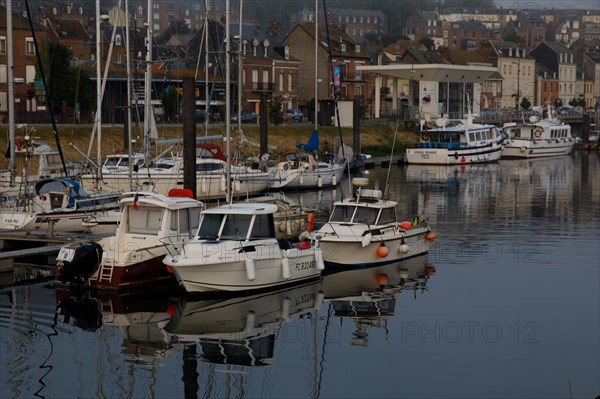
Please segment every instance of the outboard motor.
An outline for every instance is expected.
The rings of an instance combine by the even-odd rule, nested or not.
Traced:
[[[103,250],[100,244],[91,242],[80,246],[63,246],[60,251],[57,257],[56,270],[56,278],[63,283],[70,282],[82,278],[84,279],[89,277],[98,270],[101,262]]]

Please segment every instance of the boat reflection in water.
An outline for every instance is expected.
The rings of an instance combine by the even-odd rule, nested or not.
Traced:
[[[198,343],[202,352],[199,358],[207,362],[221,364],[231,364],[247,366],[262,366],[271,365],[278,331],[286,323],[299,319],[320,308],[323,296],[319,279],[311,282],[282,289],[254,294],[249,296],[241,296],[211,299],[181,299],[171,319],[164,329],[171,337],[171,342],[194,346]]]
[[[322,289],[325,296],[325,300],[330,302],[334,316],[353,319],[357,328],[353,334],[352,345],[363,346],[368,346],[368,329],[383,328],[387,330],[387,322],[390,317],[394,316],[396,303],[396,296],[403,291],[412,291],[416,298],[418,292],[422,293],[427,290],[427,283],[429,279],[436,271],[435,267],[429,264],[427,260],[427,254],[399,262],[377,267],[350,270],[323,276],[322,281]]]
[[[112,335],[106,327],[115,327],[119,329],[123,338],[120,352],[127,363],[158,365],[158,358],[164,358],[171,347],[168,336],[161,328],[170,320],[167,310],[174,302],[172,296],[176,294],[172,287],[153,290],[150,296],[147,291],[123,294],[107,291],[86,291],[83,295],[79,292],[58,288],[56,292],[57,313],[63,317],[63,322],[73,325],[86,331],[95,331],[102,328],[99,338],[105,335]]]

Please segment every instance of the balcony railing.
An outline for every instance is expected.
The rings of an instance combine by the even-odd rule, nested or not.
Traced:
[[[252,85],[252,91],[258,93],[270,93],[274,92],[275,87],[274,83],[262,82],[253,82]]]

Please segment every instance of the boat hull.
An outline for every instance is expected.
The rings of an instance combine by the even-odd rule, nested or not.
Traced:
[[[501,144],[496,143],[484,146],[455,149],[450,150],[446,148],[430,148],[424,147],[407,149],[406,154],[406,162],[410,164],[423,164],[446,165],[463,164],[493,162],[501,158],[503,148]]]
[[[42,213],[11,211],[0,211],[0,229],[62,233],[90,233],[103,235],[106,234],[114,234],[118,225],[119,217],[119,210],[113,210],[105,212],[72,212],[50,213],[46,214]]]
[[[264,289],[297,282],[319,276],[322,266],[318,266],[321,261],[319,249],[310,248],[303,250],[295,248],[283,250],[276,245],[257,245],[255,251],[251,252],[240,251],[239,243],[232,243],[238,246],[234,249],[231,242],[221,245],[202,242],[194,242],[187,245],[180,255],[173,257],[167,256],[163,262],[173,269],[178,281],[188,293],[195,293],[229,291],[242,291]]]
[[[376,266],[397,262],[427,253],[429,248],[429,241],[424,236],[430,231],[428,227],[421,226],[408,229],[405,234],[391,231],[380,235],[375,235],[365,247],[364,238],[360,233],[344,235],[341,229],[337,229],[338,234],[324,237],[319,240],[319,244],[322,250],[325,267],[327,271],[335,271]],[[378,249],[383,241],[388,251],[385,257]],[[401,249],[403,242],[408,246],[408,250],[405,254]]]
[[[534,158],[560,156],[567,155],[571,153],[575,144],[575,140],[571,139],[564,140],[558,139],[537,140],[517,139],[512,139],[510,143],[505,147],[502,153],[502,158]]]
[[[309,188],[335,186],[340,182],[344,172],[344,165],[334,165],[331,169],[307,170],[298,169],[282,170],[273,171],[269,183],[269,188],[274,189],[291,188]]]

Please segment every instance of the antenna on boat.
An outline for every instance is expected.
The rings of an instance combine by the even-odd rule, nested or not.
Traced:
[[[395,128],[393,141],[390,156],[390,161],[388,165],[388,169],[386,179],[384,193],[383,198],[387,200],[388,199],[389,191],[389,180],[390,178],[392,161],[395,147],[396,140],[398,128],[398,120],[396,120],[396,124]]]

